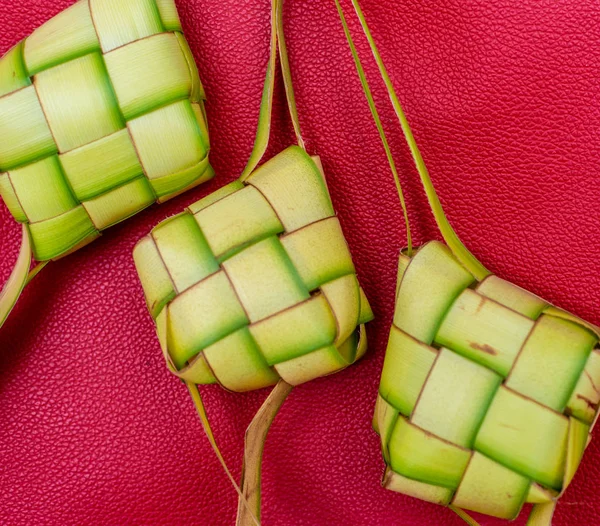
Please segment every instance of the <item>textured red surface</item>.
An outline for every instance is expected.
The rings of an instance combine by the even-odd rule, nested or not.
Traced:
[[[218,176],[213,182],[165,205],[155,207],[109,231],[100,241],[47,268],[30,286],[0,333],[0,523],[15,525],[193,524],[217,526],[234,524],[236,497],[205,440],[184,387],[167,373],[130,256],[134,245],[154,224],[238,176],[251,150],[267,53],[269,0],[181,0],[178,5],[208,93],[213,147],[212,160]],[[600,70],[600,6],[592,0],[526,0],[521,2],[468,0],[362,0],[450,219],[466,243],[493,271],[596,323],[600,323],[600,211],[600,105],[598,97]],[[264,526],[463,525],[450,511],[385,491],[378,486],[383,465],[370,423],[392,310],[397,251],[406,241],[392,181],[354,69],[332,1],[287,0],[286,19],[302,123],[310,151],[322,155],[333,198],[378,320],[369,326],[371,349],[365,360],[343,373],[295,389],[272,430],[265,455]],[[267,393],[234,395],[213,387],[202,389],[224,454],[238,474],[244,429]],[[600,445],[592,443],[577,477],[558,508],[554,525],[600,524],[600,498],[594,489],[600,482]],[[0,0],[0,54],[71,2],[67,0]],[[417,242],[437,234],[388,105],[383,112],[406,184]],[[6,280],[17,254],[20,230],[0,204],[0,281]],[[275,151],[292,140],[278,92]],[[380,82],[374,88],[379,103],[387,103]],[[502,522],[482,519],[484,526]]]

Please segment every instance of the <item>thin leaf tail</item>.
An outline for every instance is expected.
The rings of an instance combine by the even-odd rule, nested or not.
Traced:
[[[408,213],[402,188],[398,172],[380,116],[378,111],[363,67],[346,20],[344,13],[339,0],[335,0],[336,5],[338,12],[355,64],[371,113],[380,136],[394,180],[398,194],[404,218],[407,237],[407,255],[412,258],[412,239]]]
[[[277,31],[279,46],[279,52],[281,67],[289,113],[292,121],[297,142],[300,147],[306,151],[305,143],[302,137],[292,78],[284,31],[283,18],[283,6],[284,0],[280,0],[280,3],[277,14]]]
[[[277,63],[277,44],[278,40],[277,29],[277,22],[278,12],[280,8],[280,0],[273,0],[271,10],[271,29],[269,63],[268,62],[260,108],[257,130],[253,149],[248,162],[240,178],[243,182],[252,173],[259,163],[267,149],[270,137],[272,110],[273,104],[275,75]]]
[[[242,473],[242,491],[243,495],[240,499],[238,509],[237,526],[249,526],[250,513],[252,509],[255,515],[260,519],[261,509],[261,487],[262,459],[268,432],[279,411],[293,387],[281,379],[256,414],[246,432],[244,462]]]
[[[428,171],[409,124],[377,47],[362,11],[357,0],[351,0],[380,72],[409,147],[422,183],[424,187],[433,215],[445,241],[455,255],[471,272],[479,281],[491,273],[483,265],[464,245],[448,221],[431,179]],[[340,1],[336,0],[338,6]]]
[[[23,224],[21,247],[16,264],[8,280],[0,293],[0,326],[1,328],[14,307],[26,284],[30,281],[29,274],[32,258],[31,244],[27,227]],[[35,268],[33,272],[37,273]]]
[[[29,273],[25,285],[27,286],[50,262],[50,260],[37,264]]]
[[[453,506],[449,506],[449,508],[453,511],[470,526],[480,526],[480,524],[462,509]]]
[[[221,452],[218,446],[207,415],[198,387],[194,383],[186,382],[188,388],[206,435],[213,449],[227,476],[238,494],[240,501],[240,505],[247,508],[248,520],[247,524],[253,524],[256,526],[260,526],[260,522],[252,510],[236,481],[231,473]]]
[[[551,526],[552,520],[556,505],[556,501],[552,501],[552,502],[534,505],[532,509],[531,513],[527,522],[527,526]]]

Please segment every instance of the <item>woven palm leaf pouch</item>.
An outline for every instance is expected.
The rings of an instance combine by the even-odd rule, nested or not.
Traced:
[[[451,508],[473,526],[476,522],[464,509],[506,519],[516,518],[526,502],[534,504],[528,525],[550,525],[556,502],[574,477],[596,421],[600,399],[600,329],[489,272],[462,244],[445,216],[420,153],[357,0],[351,0],[370,45],[417,166],[432,211],[446,244],[433,240],[414,250],[408,229],[408,247],[400,254],[394,316],[380,382],[374,420],[386,466],[383,482],[385,488]],[[364,88],[395,177],[396,169],[358,56],[338,2],[338,7]],[[396,177],[405,214],[404,200]]]
[[[91,242],[105,229],[135,214],[155,202],[163,202],[209,179],[214,175],[208,161],[209,141],[204,103],[205,95],[192,54],[183,34],[174,0],[80,0],[35,31],[0,59],[0,194],[16,221],[23,225],[23,243],[16,267],[0,296],[0,325],[4,322],[29,278],[32,256],[39,264],[61,258]]]
[[[219,384],[231,391],[247,391],[275,385],[281,378],[293,386],[345,368],[365,353],[364,324],[371,316],[367,301],[358,283],[352,259],[317,163],[301,148],[292,146],[251,173],[247,180],[235,182],[192,205],[181,214],[161,223],[137,245],[134,256],[150,309],[171,370],[184,380],[199,384]]]
[[[320,161],[306,152],[301,138],[282,26],[282,8],[280,0],[273,0],[271,50],[254,151],[241,178],[188,207],[184,212],[163,222],[136,245],[134,258],[145,295],[169,369],[187,383],[213,446],[219,456],[196,385],[201,384],[219,384],[230,391],[243,392],[278,384],[253,421],[247,435],[242,495],[237,524],[255,524],[260,516],[260,459],[267,431],[280,406],[292,387],[346,368],[364,355],[367,343],[364,324],[373,318],[368,301],[359,284],[350,252],[330,198]],[[269,138],[275,72],[278,47],[288,102],[299,145],[290,147],[258,167]]]

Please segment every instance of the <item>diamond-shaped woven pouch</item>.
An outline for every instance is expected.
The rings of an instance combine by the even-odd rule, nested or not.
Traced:
[[[394,320],[385,359],[375,416],[375,426],[380,435],[387,468],[383,479],[387,488],[429,501],[509,519],[516,517],[524,503],[552,502],[568,486],[581,460],[600,402],[600,357],[597,328],[492,274],[478,282],[442,243],[430,241],[410,258],[401,254]]]
[[[366,350],[365,323],[372,318],[372,312],[357,279],[352,260],[318,163],[299,147],[290,147],[255,170],[244,182],[236,181],[192,205],[183,213],[160,224],[135,247],[134,256],[150,312],[156,321],[159,339],[171,370],[186,381],[198,384],[218,383],[231,391],[246,391],[275,384],[281,378],[293,386],[341,370],[360,358]]]
[[[213,173],[208,161],[209,139],[203,102],[205,97],[192,54],[185,39],[173,0],[81,0],[52,19],[15,47],[0,62],[0,194],[16,220],[28,226],[35,260],[44,261],[63,256],[95,239],[102,230],[136,213],[156,201],[162,202],[212,177]]]

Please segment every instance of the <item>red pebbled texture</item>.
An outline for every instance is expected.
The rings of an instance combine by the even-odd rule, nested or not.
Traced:
[[[108,231],[101,240],[44,270],[28,289],[0,333],[0,525],[234,525],[236,496],[205,439],[184,386],[167,373],[130,256],[134,243],[156,223],[238,176],[251,150],[267,53],[269,2],[265,0],[182,0],[177,3],[207,91],[216,180],[164,205],[157,206]],[[387,63],[450,219],[467,245],[495,272],[596,323],[600,323],[599,167],[600,163],[600,5],[592,0],[439,0],[430,3],[407,0],[361,0]],[[265,457],[263,526],[464,525],[451,511],[383,490],[378,483],[383,469],[377,438],[370,425],[392,312],[397,253],[405,241],[398,199],[331,0],[287,0],[286,24],[303,129],[310,152],[321,154],[334,200],[377,320],[369,326],[370,352],[362,362],[340,374],[306,384],[293,392],[272,429]],[[231,394],[217,388],[202,389],[221,447],[234,472],[239,474],[244,429],[267,393]],[[405,182],[417,243],[438,235],[364,40],[358,38]],[[594,489],[600,482],[598,431],[575,481],[558,506],[554,525],[600,524],[600,498]],[[69,0],[0,0],[0,54],[69,4]],[[20,232],[3,204],[0,208],[0,282],[6,281],[17,254]],[[292,140],[278,85],[275,152]],[[482,525],[503,524],[483,517]]]

